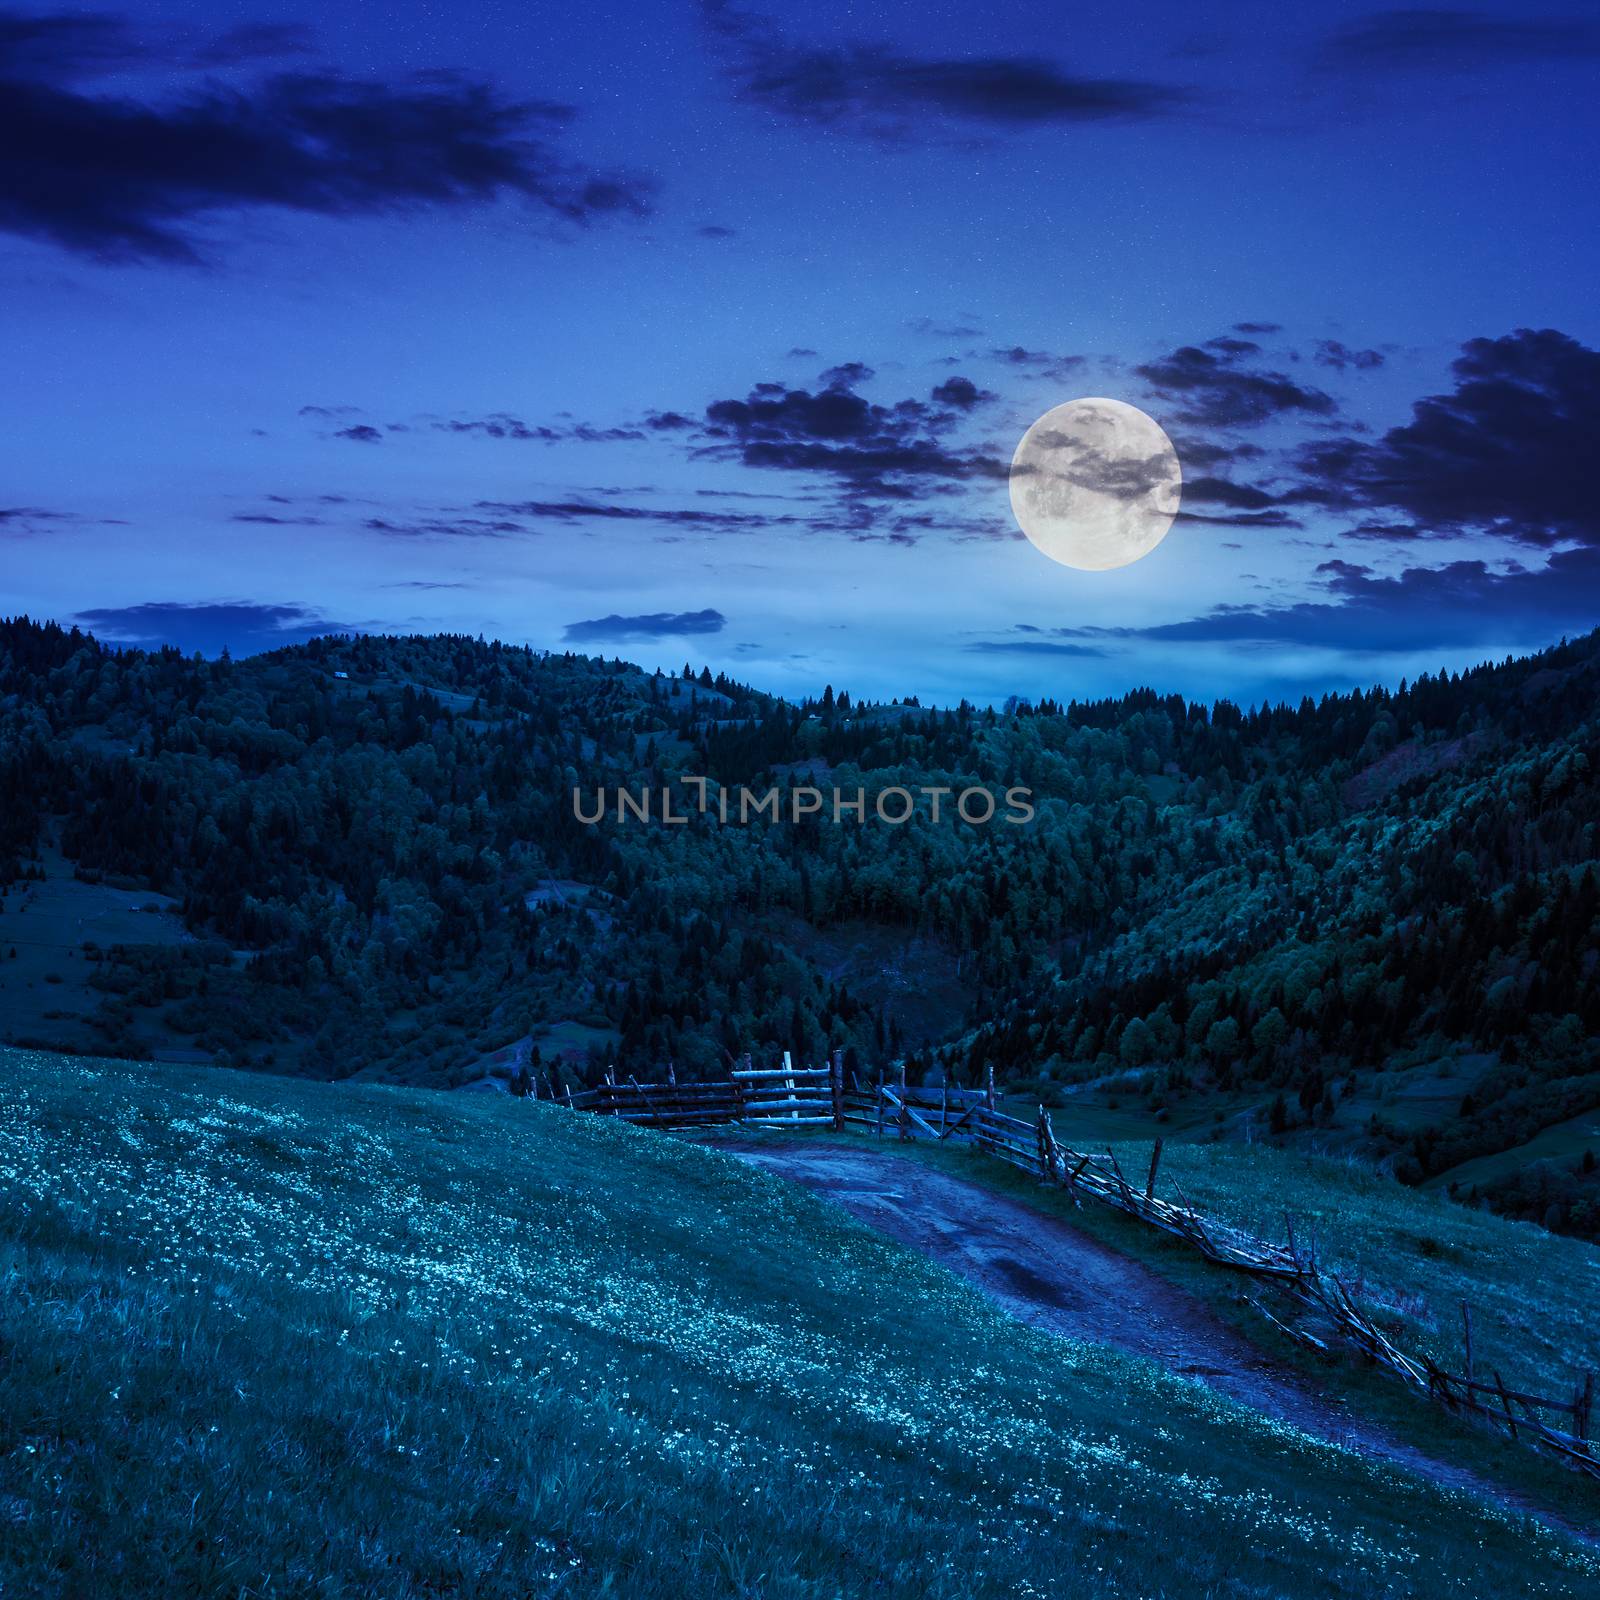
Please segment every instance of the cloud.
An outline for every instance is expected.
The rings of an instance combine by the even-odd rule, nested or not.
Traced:
[[[949,406],[961,411],[969,411],[996,398],[992,392],[981,389],[969,379],[963,376],[955,375],[943,381],[931,391],[931,398],[937,403]]]
[[[495,539],[530,533],[529,529],[519,523],[504,517],[487,518],[463,516],[423,517],[408,521],[398,521],[391,518],[374,516],[364,520],[361,526],[366,531],[397,538],[450,538]]]
[[[563,639],[571,643],[660,639],[671,636],[698,636],[719,633],[726,627],[726,619],[719,611],[707,608],[699,611],[678,613],[657,613],[631,616],[611,615],[603,618],[571,623],[564,628]]]
[[[1495,570],[1482,560],[1462,560],[1437,568],[1413,567],[1391,576],[1376,576],[1370,568],[1340,560],[1326,562],[1318,569],[1328,597],[1278,606],[1225,606],[1191,620],[1145,628],[1063,630],[1077,637],[1299,646],[1363,652],[1408,652],[1436,648],[1543,643],[1561,635],[1588,633],[1600,612],[1600,550],[1588,548],[1556,553],[1542,568]]]
[[[382,443],[383,437],[381,430],[369,424],[356,424],[336,431],[335,437],[355,442],[370,443]]]
[[[1342,371],[1351,369],[1370,370],[1382,366],[1385,361],[1384,353],[1373,349],[1353,349],[1336,340],[1319,340],[1315,346],[1313,358],[1318,364]]]
[[[329,622],[312,608],[296,603],[273,604],[233,601],[208,603],[148,602],[132,606],[99,608],[79,612],[73,620],[109,643],[153,649],[168,645],[209,656],[219,655],[224,648],[236,656],[256,654],[302,642],[318,635],[359,631],[350,625]]]
[[[38,524],[76,524],[88,520],[75,513],[33,506],[0,506],[0,533],[15,532],[25,534],[34,532]]]
[[[942,322],[929,316],[921,316],[908,320],[905,325],[909,331],[921,336],[938,338],[942,340],[975,338],[982,336],[984,329],[976,316],[963,315],[957,320]]]
[[[755,385],[744,399],[718,400],[705,409],[705,431],[712,453],[732,452],[749,467],[826,474],[858,494],[906,500],[935,490],[938,484],[1006,477],[1007,464],[977,450],[954,446],[946,440],[960,413],[910,398],[888,406],[868,401],[849,385],[871,371],[859,363],[848,363],[823,375],[833,383],[817,392],[770,382]]]
[[[820,48],[788,42],[769,22],[722,0],[702,0],[702,11],[722,52],[724,65],[740,98],[796,120],[885,142],[928,141],[958,128],[998,131],[1102,122],[1147,120],[1180,110],[1191,97],[1181,88],[1142,80],[1075,74],[1045,59],[1020,56],[918,57],[884,45],[857,43]]]
[[[668,525],[731,530],[765,527],[794,521],[793,517],[760,515],[753,513],[674,508],[648,507],[576,499],[562,501],[478,502],[476,508],[507,515],[571,523],[589,520],[654,522]]]
[[[1380,11],[1333,31],[1318,50],[1316,63],[1326,69],[1369,72],[1460,70],[1502,66],[1518,62],[1556,63],[1600,57],[1600,26],[1588,18],[1519,15],[1499,16],[1475,11],[1446,8],[1415,8]]]
[[[1260,348],[1249,340],[1223,338],[1210,341],[1208,347],[1186,346],[1134,369],[1160,397],[1176,405],[1178,418],[1193,425],[1227,428],[1254,426],[1291,412],[1329,417],[1338,409],[1333,397],[1317,389],[1297,383],[1283,373],[1251,367],[1246,360]]]
[[[700,225],[696,230],[698,236],[712,240],[727,240],[737,236],[737,230],[725,225],[712,223]]]
[[[226,90],[212,82],[161,102],[88,92],[82,81],[108,71],[118,48],[137,49],[131,32],[114,16],[68,16],[0,20],[0,228],[101,260],[199,262],[205,254],[202,229],[215,217],[239,210],[273,208],[342,217],[520,199],[550,215],[581,224],[609,214],[646,210],[648,188],[637,178],[592,170],[562,154],[561,142],[572,108],[547,102],[506,100],[481,80],[439,71],[391,83],[331,73],[280,73]],[[217,42],[235,55],[251,42],[236,31]],[[257,56],[269,36],[255,35]]]
[[[1100,647],[1063,641],[1026,639],[1022,640],[986,640],[970,642],[963,647],[972,653],[1036,655],[1085,658],[1104,657],[1107,652]]]
[[[1018,344],[1010,347],[990,349],[989,354],[992,359],[1012,367],[1027,368],[1045,377],[1065,377],[1084,364],[1085,358],[1080,355],[1056,355],[1046,351],[1030,350]]]
[[[230,67],[261,60],[313,54],[315,50],[315,32],[304,24],[282,23],[249,23],[238,25],[201,47],[193,56],[194,64],[204,67]]]
[[[1453,389],[1415,402],[1411,421],[1373,441],[1351,438],[1320,441],[1302,450],[1297,458],[1305,483],[1285,499],[1399,512],[1422,532],[1475,529],[1539,547],[1570,540],[1600,544],[1600,502],[1595,497],[1591,463],[1600,428],[1600,353],[1556,330],[1520,330],[1501,337],[1470,339],[1452,365]]]
[[[435,421],[429,425],[436,431],[458,434],[474,434],[491,439],[548,443],[573,441],[590,443],[643,440],[647,434],[637,427],[596,425],[587,423],[565,424],[558,426],[527,423],[512,415],[497,412],[486,417]]]
[[[1276,497],[1267,491],[1255,486],[1213,476],[1200,476],[1185,480],[1183,487],[1183,498],[1186,503],[1195,502],[1221,505],[1236,510],[1258,511],[1276,504]]]

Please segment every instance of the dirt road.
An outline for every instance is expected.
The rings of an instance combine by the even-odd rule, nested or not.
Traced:
[[[1502,1508],[1534,1515],[1590,1543],[1600,1544],[1599,1536],[1460,1466],[1429,1456],[1356,1415],[1338,1398],[1290,1367],[1280,1365],[1218,1318],[1202,1301],[1060,1219],[893,1153],[812,1142],[745,1146],[718,1141],[718,1148],[826,1195],[869,1225],[968,1278],[1018,1319],[1060,1335],[1101,1343],[1150,1359],[1306,1433],[1394,1463],[1443,1485],[1475,1494]]]

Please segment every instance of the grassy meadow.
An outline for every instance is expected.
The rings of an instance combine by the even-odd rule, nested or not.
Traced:
[[[527,1102],[11,1051],[0,1061],[0,1594],[427,1596],[1083,1596],[1575,1596],[1594,1593],[1600,1561],[1558,1535],[1263,1421],[1150,1365],[1035,1333],[1004,1318],[966,1286],[799,1189],[688,1143]]]

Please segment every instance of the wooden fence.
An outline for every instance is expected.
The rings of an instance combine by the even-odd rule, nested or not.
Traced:
[[[825,1067],[794,1068],[786,1051],[781,1068],[754,1068],[746,1055],[725,1082],[678,1084],[670,1070],[667,1083],[618,1082],[611,1071],[596,1089],[562,1097],[572,1107],[664,1129],[723,1126],[859,1128],[879,1138],[965,1143],[1063,1190],[1074,1204],[1097,1203],[1186,1242],[1207,1260],[1260,1281],[1321,1321],[1331,1337],[1340,1338],[1421,1396],[1455,1411],[1477,1417],[1599,1479],[1600,1456],[1593,1435],[1597,1377],[1586,1372],[1567,1400],[1542,1397],[1509,1388],[1493,1367],[1484,1376],[1476,1366],[1471,1308],[1463,1301],[1464,1371],[1450,1373],[1425,1355],[1407,1354],[1386,1336],[1343,1278],[1320,1264],[1314,1240],[1302,1241],[1286,1215],[1286,1242],[1280,1246],[1202,1216],[1174,1184],[1175,1200],[1157,1194],[1163,1143],[1157,1139],[1142,1183],[1125,1174],[1115,1153],[1090,1154],[1060,1145],[1044,1107],[1033,1124],[999,1111],[991,1074],[984,1090],[912,1088],[903,1080],[866,1086],[847,1080],[837,1051]],[[1328,1341],[1286,1321],[1253,1296],[1250,1303],[1289,1338],[1322,1351]]]

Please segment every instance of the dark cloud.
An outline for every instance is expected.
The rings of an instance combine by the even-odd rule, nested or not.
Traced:
[[[1162,398],[1175,405],[1179,419],[1197,426],[1231,428],[1258,425],[1290,412],[1330,417],[1338,408],[1331,395],[1298,383],[1284,374],[1251,366],[1247,359],[1259,348],[1246,340],[1213,339],[1209,347],[1183,346],[1169,355],[1133,369]]]
[[[1103,657],[1107,652],[1102,648],[1085,644],[1043,639],[973,641],[963,647],[969,652],[991,654],[1013,654],[1084,658]]]
[[[793,522],[793,517],[738,512],[648,507],[576,499],[563,501],[477,502],[477,509],[515,517],[572,523],[591,520],[656,522],[668,525],[731,530],[764,527]]]
[[[714,240],[727,240],[737,236],[737,230],[721,224],[705,224],[697,227],[697,234],[701,237]]]
[[[637,427],[596,425],[582,422],[556,426],[527,423],[513,415],[497,413],[481,418],[455,419],[431,422],[430,426],[436,431],[457,434],[473,434],[492,439],[548,443],[574,441],[586,443],[636,441],[646,438],[646,433]]]
[[[853,384],[871,375],[870,367],[850,361],[823,374],[829,385],[816,392],[771,382],[756,384],[744,399],[717,400],[705,409],[705,435],[712,453],[735,453],[747,466],[829,475],[856,495],[906,500],[935,490],[941,479],[947,485],[974,478],[1004,478],[1007,464],[979,451],[951,446],[946,436],[961,418],[959,413],[910,398],[885,407],[854,392]]]
[[[256,654],[298,643],[319,635],[359,631],[348,624],[331,623],[310,607],[298,603],[268,604],[235,601],[207,603],[151,602],[130,606],[91,609],[78,613],[74,620],[110,643],[153,649],[165,645],[214,657],[224,649],[237,656]]]
[[[1247,335],[1271,335],[1282,331],[1282,325],[1275,322],[1263,321],[1241,321],[1233,325],[1233,331]]]
[[[82,522],[83,518],[74,513],[33,506],[20,506],[6,507],[0,506],[0,531],[14,531],[29,532],[39,523],[61,524]]]
[[[1544,568],[1496,571],[1480,560],[1462,560],[1437,569],[1410,568],[1395,576],[1375,576],[1368,567],[1335,560],[1320,567],[1330,598],[1273,608],[1229,607],[1190,621],[1137,631],[1138,638],[1294,645],[1381,652],[1410,651],[1440,647],[1546,642],[1562,634],[1587,632],[1600,614],[1600,550],[1582,549],[1555,554]]]
[[[1593,489],[1592,459],[1600,430],[1600,354],[1557,330],[1522,330],[1502,337],[1471,339],[1453,364],[1454,389],[1416,402],[1410,423],[1390,430],[1376,441],[1348,438],[1320,441],[1302,450],[1297,460],[1306,480],[1292,497],[1335,507],[1383,509],[1398,513],[1422,531],[1481,530],[1531,545],[1548,546],[1568,539],[1600,544],[1600,506]]]
[[[1232,463],[1259,459],[1266,453],[1259,445],[1242,441],[1224,441],[1214,438],[1204,438],[1180,433],[1174,436],[1174,443],[1184,467],[1205,470]]]
[[[1186,503],[1197,502],[1221,505],[1236,510],[1257,511],[1277,504],[1276,496],[1258,487],[1213,476],[1201,476],[1185,480],[1183,487],[1183,498]]]
[[[482,517],[447,515],[421,517],[406,521],[385,517],[369,517],[360,524],[364,530],[390,537],[405,538],[496,539],[533,532],[520,523],[505,517]]]
[[[646,187],[636,179],[589,170],[562,154],[560,145],[572,109],[545,102],[505,100],[484,82],[440,71],[393,83],[326,73],[276,74],[239,88],[208,84],[171,100],[148,101],[88,92],[82,81],[106,71],[118,50],[138,52],[130,31],[115,17],[67,15],[0,19],[0,230],[49,241],[72,251],[109,261],[201,260],[203,226],[220,214],[264,207],[340,216],[488,202],[507,195],[574,223],[645,208]],[[218,43],[237,54],[252,42],[236,30]],[[255,33],[256,56],[272,36]]]
[[[908,330],[919,335],[944,339],[963,339],[980,337],[984,331],[977,318],[964,316],[958,320],[943,322],[927,316],[921,316],[910,320],[906,324]]]
[[[861,361],[850,361],[825,369],[817,380],[829,389],[847,389],[871,380],[875,375],[874,369]]]
[[[1182,523],[1229,527],[1299,528],[1304,524],[1286,510],[1279,508],[1259,511],[1241,511],[1218,514],[1210,514],[1184,510],[1179,511],[1174,520]]]
[[[994,400],[996,396],[991,392],[980,388],[965,376],[954,375],[942,382],[931,391],[931,398],[937,403],[963,411],[969,411],[981,404]]]
[[[989,354],[992,359],[1011,366],[1031,369],[1045,376],[1056,377],[1065,376],[1085,363],[1082,355],[1058,355],[1045,351],[1031,350],[1019,345],[990,349]]]
[[[368,424],[356,424],[336,431],[335,436],[352,442],[373,443],[382,443],[383,435],[380,429]]]
[[[1385,361],[1384,353],[1373,349],[1354,349],[1337,340],[1319,340],[1315,346],[1313,358],[1317,363],[1338,370],[1369,370],[1382,366]]]
[[[230,520],[241,524],[272,526],[322,526],[324,519],[313,515],[284,515],[273,513],[235,513]]]
[[[283,22],[279,23],[250,23],[238,25],[202,46],[193,56],[194,64],[203,67],[230,67],[262,60],[308,55],[316,51],[315,31],[304,25]]]
[[[718,633],[726,627],[726,619],[718,610],[708,608],[699,611],[678,613],[658,613],[630,616],[612,614],[603,618],[571,623],[564,628],[563,639],[571,643],[659,639],[672,636],[698,636]]]
[[[1500,66],[1517,62],[1557,63],[1600,57],[1600,26],[1590,17],[1499,15],[1452,8],[1415,8],[1380,11],[1335,30],[1320,47],[1317,59],[1322,67],[1350,71],[1455,70]]]
[[[788,42],[770,23],[722,0],[702,0],[702,9],[723,52],[724,62],[740,97],[790,118],[893,143],[947,136],[953,127],[996,131],[1121,120],[1146,120],[1179,110],[1190,97],[1181,88],[1147,81],[1074,74],[1047,60],[1029,57],[915,57],[887,46],[859,43],[830,48]]]

